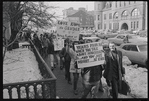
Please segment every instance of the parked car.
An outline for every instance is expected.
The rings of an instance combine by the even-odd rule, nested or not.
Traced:
[[[147,43],[140,42],[138,43],[127,43],[121,44],[118,48],[117,46],[117,50],[120,50],[121,51],[123,56],[127,56],[131,62],[139,64],[147,67],[148,62],[147,49]]]
[[[125,43],[125,39],[127,35],[128,39],[128,43],[137,42],[147,42],[147,39],[143,39],[136,35],[132,34],[119,34],[113,38],[108,38],[107,40],[111,42],[113,42],[117,45],[119,46],[120,45],[123,43]]]
[[[92,40],[92,42],[95,42],[96,40],[96,42],[102,39],[98,37],[83,37],[83,40]]]
[[[118,33],[110,33],[106,34],[103,33],[96,35],[102,39],[106,39],[115,37]]]

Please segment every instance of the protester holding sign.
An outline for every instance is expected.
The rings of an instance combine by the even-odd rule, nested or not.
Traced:
[[[88,68],[83,68],[81,72],[82,80],[82,82],[84,89],[83,93],[82,98],[86,98],[89,93],[91,93],[91,97],[94,98],[96,97],[96,93],[98,92],[98,88],[100,81],[102,75],[100,74],[102,66],[101,68],[101,65],[93,65],[95,66],[86,67]],[[89,42],[91,41],[87,41],[85,42]]]
[[[74,45],[79,44],[79,41],[74,41],[73,44],[70,44],[68,50],[66,50],[69,54],[71,58],[70,68],[70,72],[73,73],[74,78],[73,83],[74,94],[77,95],[78,94],[77,85],[79,77],[79,73],[81,73],[81,69],[79,69],[78,70],[76,61],[77,57],[77,54],[75,52]]]
[[[62,21],[58,20],[57,23],[57,36],[63,38],[69,38],[74,41],[79,41],[80,26],[80,24],[75,22],[67,21]]]

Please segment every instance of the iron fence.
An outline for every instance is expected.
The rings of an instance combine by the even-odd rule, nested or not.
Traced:
[[[9,99],[13,99],[13,91],[11,90],[14,90],[14,88],[17,93],[17,98],[15,96],[15,99],[50,99],[48,98],[52,99],[51,98],[55,99],[56,97],[56,78],[55,76],[49,67],[45,62],[35,46],[31,40],[29,38],[30,45],[25,45],[21,46],[24,48],[28,48],[32,50],[34,52],[36,59],[37,60],[40,72],[43,78],[44,79],[31,81],[19,82],[13,83],[3,84],[3,93],[5,89],[6,90],[7,90],[9,98]],[[31,88],[32,86],[32,90]]]

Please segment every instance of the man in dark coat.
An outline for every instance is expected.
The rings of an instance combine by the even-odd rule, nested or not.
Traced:
[[[110,49],[109,53],[105,55],[105,59],[106,63],[105,70],[103,75],[107,82],[107,85],[111,87],[112,85],[112,92],[113,98],[117,98],[118,97],[118,93],[121,89],[121,80],[124,79],[125,70],[122,66],[122,52],[117,50],[114,43],[109,43],[109,49]]]
[[[66,48],[68,48],[69,43],[69,39],[66,39],[65,42],[65,47],[63,47],[59,54],[60,56],[60,57],[64,63],[65,71],[65,79],[69,80],[68,81],[68,84],[72,84],[71,81],[71,76],[69,70],[70,70],[70,66],[71,58],[69,54],[69,53],[66,52]]]

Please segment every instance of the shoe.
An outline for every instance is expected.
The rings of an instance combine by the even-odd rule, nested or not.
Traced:
[[[68,84],[72,85],[71,81],[68,81]]]
[[[74,90],[74,94],[77,95],[78,95],[78,90]]]

